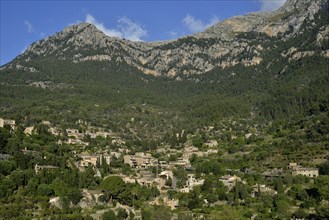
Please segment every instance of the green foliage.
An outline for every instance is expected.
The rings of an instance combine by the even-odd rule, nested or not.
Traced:
[[[328,201],[329,199],[329,176],[321,176],[316,179],[316,185],[318,189],[322,199],[324,199]]]
[[[117,217],[119,220],[123,220],[127,218],[128,216],[128,214],[126,210],[122,208],[119,208],[118,211]]]
[[[144,207],[142,210],[142,219],[145,220],[155,220],[159,219],[164,220],[170,220],[172,216],[169,208],[164,206],[155,206],[151,207]]]
[[[320,219],[321,218],[323,219],[328,218],[329,214],[329,207],[328,203],[326,204],[321,205],[317,207],[316,206],[316,211]]]
[[[115,214],[112,210],[108,210],[110,211],[105,212],[102,217],[103,220],[116,220],[117,218]]]
[[[328,161],[324,163],[319,166],[319,174],[322,175],[329,175],[329,159]]]
[[[244,217],[240,210],[237,209],[237,208],[225,206],[221,206],[219,210],[213,210],[210,214],[210,215],[209,219],[214,220],[219,219],[228,220],[235,219],[239,219],[243,220],[248,218]]]
[[[187,172],[184,168],[180,167],[178,167],[173,173],[176,179],[177,188],[178,187],[183,187],[185,184],[187,180]]]
[[[126,184],[124,182],[122,178],[117,176],[112,176],[108,177],[101,182],[100,187],[101,189],[106,190],[106,191],[110,197],[112,197],[115,199],[119,198],[119,194],[121,194],[125,189]]]
[[[0,172],[2,175],[6,175],[5,176],[10,174],[16,167],[16,163],[13,161],[9,161],[3,160],[5,161],[0,160]]]
[[[54,194],[54,192],[52,188],[50,188],[52,187],[46,184],[40,184],[37,189],[37,195],[42,196],[46,196],[48,197]]]

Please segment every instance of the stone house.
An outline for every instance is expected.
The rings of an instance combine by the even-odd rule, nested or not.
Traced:
[[[208,142],[204,143],[204,145],[210,148],[214,148],[218,146],[218,142],[215,140],[209,140]]]
[[[112,151],[108,153],[110,154],[108,155],[110,155],[118,159],[122,154],[121,152],[117,152]]]
[[[306,176],[311,178],[315,178],[319,176],[319,169],[317,168],[313,168],[303,167],[299,165],[296,163],[290,163],[288,167],[288,168],[293,176],[297,175],[301,175]]]
[[[151,154],[146,153],[137,153],[134,155],[124,155],[123,160],[124,158],[124,163],[129,165],[134,168],[146,168],[153,167],[158,165],[158,160],[152,157]]]
[[[186,182],[186,185],[182,188],[178,190],[179,192],[188,193],[192,190],[193,190],[193,187],[203,185],[204,181],[204,179],[196,180],[198,179],[196,179],[194,174],[188,174],[188,178]]]
[[[164,178],[168,180],[169,178],[173,179],[173,175],[174,176],[172,171],[166,170],[164,171],[163,171],[159,174],[159,178],[160,177]]]
[[[5,127],[3,126],[8,125],[10,126],[12,130],[14,130],[16,126],[16,124],[15,120],[11,120],[0,118],[0,127]]]
[[[190,162],[189,159],[180,157],[181,158],[177,158],[177,161],[171,161],[170,160],[169,165],[176,166],[183,166],[185,167],[190,166]]]
[[[79,166],[84,167],[88,167],[90,165],[95,167],[99,164],[100,165],[102,165],[103,160],[101,159],[104,158],[106,163],[106,164],[110,165],[111,160],[111,156],[110,155],[100,154],[93,155],[85,154],[81,154],[80,156],[82,159],[79,164]]]
[[[259,193],[263,193],[268,194],[272,196],[277,194],[277,191],[272,189],[269,187],[268,187],[264,184],[257,184],[252,187],[251,195],[252,197],[256,197],[259,196]]]
[[[188,174],[188,178],[186,182],[187,187],[190,187],[188,188],[193,189],[193,187],[203,185],[204,181],[204,179],[197,180],[195,177],[195,174]]]
[[[34,126],[30,126],[32,127],[26,127],[24,131],[25,134],[32,135],[34,128]]]
[[[40,171],[45,169],[50,170],[58,169],[58,167],[49,165],[39,166],[41,165],[36,164],[34,168],[36,174],[38,174]]]
[[[171,210],[174,210],[179,207],[179,201],[178,199],[174,199],[164,198],[163,202],[166,206],[170,207]]]
[[[76,139],[81,139],[79,140],[83,139],[84,135],[83,133],[79,132],[79,130],[77,129],[66,129],[67,136],[70,137],[74,137]]]
[[[200,157],[203,157],[204,156],[204,152],[198,150],[198,148],[191,146],[189,147],[184,148],[183,156],[182,157],[186,159],[188,159],[194,154]]]
[[[275,169],[268,170],[262,173],[262,177],[263,176],[266,178],[273,178],[271,179],[275,178],[282,177],[284,176],[284,172],[283,169],[273,168]]]
[[[237,176],[233,175],[235,176],[227,175],[225,175],[221,177],[220,176],[219,181],[223,182],[224,185],[230,189],[232,189],[236,184],[236,182],[242,182],[241,178]]]
[[[100,198],[104,195],[104,191],[103,193],[102,190],[93,190],[83,189],[82,191],[82,195],[83,197],[79,203],[80,207],[82,207],[87,208],[88,206],[89,205],[94,203],[99,204],[103,204],[103,203]]]
[[[87,146],[90,144],[87,142],[85,142],[79,139],[73,139],[69,138],[66,142],[67,144],[71,144],[83,146]]]
[[[59,136],[60,134],[60,130],[58,128],[50,127],[48,130],[51,134],[55,136]]]

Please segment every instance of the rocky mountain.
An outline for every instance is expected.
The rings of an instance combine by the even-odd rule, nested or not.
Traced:
[[[128,40],[109,37],[99,30],[93,24],[82,23],[68,27],[52,36],[34,43],[21,55],[3,68],[24,70],[34,72],[39,70],[29,65],[29,61],[41,57],[54,57],[60,60],[67,60],[73,63],[82,63],[88,61],[96,61],[122,63],[123,62],[138,69],[145,74],[175,78],[182,76],[199,75],[217,69],[224,69],[240,65],[247,67],[252,66],[256,67],[262,64],[269,65],[271,61],[266,58],[269,53],[280,44],[303,35],[307,24],[309,29],[316,26],[315,38],[311,40],[319,48],[311,50],[297,42],[289,48],[283,48],[280,52],[282,57],[292,61],[308,56],[319,55],[329,58],[329,52],[328,47],[322,45],[328,43],[329,33],[329,23],[319,24],[315,21],[319,12],[328,12],[328,0],[288,0],[279,10],[268,13],[261,12],[249,14],[245,16],[237,16],[219,23],[209,28],[204,32],[191,35],[172,41],[154,42],[133,42]]]

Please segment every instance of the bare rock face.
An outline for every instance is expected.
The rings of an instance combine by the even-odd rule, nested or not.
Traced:
[[[313,20],[315,14],[327,4],[327,0],[288,0],[283,7],[276,11],[268,13],[254,13],[244,16],[237,16],[219,23],[209,28],[204,32],[184,37],[176,40],[150,43],[129,41],[107,36],[92,24],[84,23],[68,27],[51,37],[35,42],[25,52],[8,66],[14,69],[18,64],[20,68],[26,68],[20,64],[21,57],[25,62],[36,56],[54,56],[58,59],[71,61],[75,63],[92,61],[111,62],[124,62],[137,68],[146,74],[157,76],[175,77],[180,74],[187,75],[202,74],[216,68],[225,68],[237,65],[250,66],[257,66],[263,62],[262,53],[270,49],[260,43],[255,43],[254,39],[258,36],[273,37],[280,38],[284,41],[295,35],[300,34],[300,29],[304,22]],[[307,56],[311,56],[313,52],[302,52],[288,51],[282,55],[294,60]],[[328,37],[328,25],[317,34],[317,44],[321,45]],[[246,37],[251,33],[252,37]],[[325,57],[328,53],[323,53]]]

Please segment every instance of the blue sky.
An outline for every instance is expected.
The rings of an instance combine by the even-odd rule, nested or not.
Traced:
[[[131,40],[154,41],[174,39],[189,34],[201,31],[214,24],[220,21],[233,16],[246,14],[252,12],[273,10],[281,6],[286,0],[221,0],[203,1],[199,0],[189,1],[185,0],[175,1],[128,1],[124,0],[118,1],[97,1],[93,0],[85,1],[66,1],[62,0],[52,1],[43,1],[39,0],[31,1],[0,0],[0,65],[7,63],[21,53],[32,43],[38,40],[52,35],[70,25],[86,21],[94,24],[105,33],[112,36],[123,37]]]

